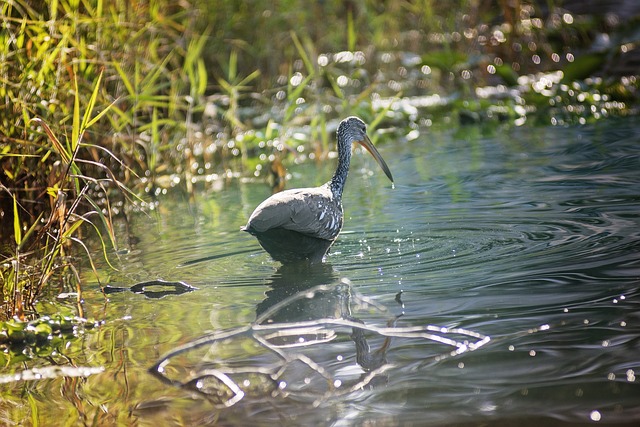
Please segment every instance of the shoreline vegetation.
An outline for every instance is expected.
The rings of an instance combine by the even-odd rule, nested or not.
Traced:
[[[340,118],[355,114],[367,121],[375,139],[411,144],[425,128],[477,125],[487,127],[587,124],[606,117],[638,115],[639,6],[620,0],[624,14],[599,9],[597,2],[550,1],[479,2],[474,0],[397,2],[350,1],[284,2],[213,0],[170,2],[165,0],[127,1],[57,0],[51,1],[7,0],[0,7],[0,95],[5,100],[0,110],[0,320],[12,320],[0,324],[0,338],[20,320],[26,327],[41,315],[36,304],[49,288],[77,295],[77,316],[82,319],[80,261],[85,256],[94,267],[85,239],[98,237],[106,262],[118,252],[113,221],[175,185],[193,194],[195,183],[238,176],[265,179],[270,173],[279,174],[288,162],[325,159],[332,148],[332,134]]]

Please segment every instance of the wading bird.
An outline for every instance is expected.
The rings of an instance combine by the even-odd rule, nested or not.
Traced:
[[[287,190],[273,195],[261,203],[251,215],[246,225],[240,229],[255,236],[261,245],[271,256],[274,260],[284,263],[289,263],[307,260],[312,263],[321,261],[338,235],[343,225],[343,217],[342,196],[350,165],[352,143],[360,143],[372,154],[388,178],[393,182],[392,175],[387,165],[366,134],[366,124],[358,117],[349,117],[339,124],[337,132],[338,165],[334,174],[330,181],[319,187]]]

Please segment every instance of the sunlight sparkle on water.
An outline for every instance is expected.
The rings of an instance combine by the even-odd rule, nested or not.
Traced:
[[[626,371],[627,379],[627,381],[632,382],[634,382],[636,378],[635,375],[634,371],[631,369],[630,369]]]

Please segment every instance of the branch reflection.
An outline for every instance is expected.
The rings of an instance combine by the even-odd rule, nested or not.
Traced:
[[[395,324],[402,315],[393,315],[388,308],[354,290],[349,280],[339,276],[329,263],[314,264],[305,263],[284,265],[277,269],[271,277],[265,299],[256,305],[256,319],[252,324],[207,335],[183,345],[162,356],[149,371],[165,384],[197,392],[219,408],[228,408],[242,401],[250,405],[258,402],[274,404],[274,398],[293,398],[297,401],[308,401],[315,404],[340,396],[385,384],[387,380],[386,372],[395,367],[387,361],[387,354],[395,339],[424,340],[444,346],[449,349],[438,356],[442,358],[473,350],[487,343],[489,338],[473,332],[460,329],[447,329],[431,325],[399,327]]]

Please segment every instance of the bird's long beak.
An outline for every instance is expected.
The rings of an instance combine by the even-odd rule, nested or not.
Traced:
[[[381,155],[372,143],[366,134],[364,139],[358,142],[370,152],[392,183],[394,182],[391,172]]]

